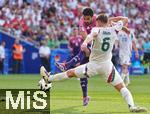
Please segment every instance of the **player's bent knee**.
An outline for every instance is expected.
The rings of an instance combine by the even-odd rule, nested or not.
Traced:
[[[114,86],[120,93],[120,90],[124,87],[125,87],[124,83],[120,83]]]
[[[66,72],[68,77],[71,78],[71,77],[75,77],[76,76],[75,73],[74,69],[71,69]]]

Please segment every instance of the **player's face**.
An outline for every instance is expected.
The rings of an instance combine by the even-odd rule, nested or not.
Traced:
[[[90,24],[92,21],[92,17],[90,16],[84,16],[84,23],[86,24]]]

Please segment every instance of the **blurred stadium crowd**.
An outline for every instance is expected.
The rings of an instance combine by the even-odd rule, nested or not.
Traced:
[[[67,41],[69,37],[72,33],[72,26],[77,25],[80,18],[81,17],[83,8],[87,7],[87,6],[91,7],[94,11],[96,13],[103,11],[108,13],[111,16],[116,16],[121,15],[129,17],[129,26],[135,33],[135,35],[137,39],[137,45],[138,49],[142,49],[142,46],[144,42],[144,40],[148,40],[149,42],[150,36],[150,8],[149,10],[150,4],[150,0],[0,0],[0,25],[1,29],[5,30],[5,31],[17,36],[18,37],[22,37],[38,46],[38,44],[39,46],[41,41],[45,40],[47,41],[47,45],[51,48],[55,48],[59,46],[60,42]]]

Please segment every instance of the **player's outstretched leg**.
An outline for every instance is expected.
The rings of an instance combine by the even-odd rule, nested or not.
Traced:
[[[66,72],[55,74],[57,75],[50,75],[42,65],[40,69],[40,74],[45,81],[47,83],[55,81],[60,81],[66,79],[70,78],[68,77]]]
[[[113,68],[113,69],[108,78],[108,81],[107,82],[114,86],[116,90],[118,90],[121,94],[124,99],[128,105],[130,112],[147,112],[147,110],[145,108],[141,107],[139,107],[135,106],[132,95],[131,93],[125,85],[121,77],[117,71],[117,70]]]
[[[85,78],[88,76],[84,74],[83,69],[85,69],[85,65],[86,67],[85,63],[84,65],[81,65],[73,69],[68,70],[64,72],[53,75],[50,75],[43,66],[40,68],[40,74],[47,84],[49,82],[60,81],[64,80],[74,77],[81,78]]]
[[[141,107],[135,106],[131,92],[125,87],[124,83],[120,83],[114,86],[121,94],[124,99],[128,105],[130,112],[147,112],[147,110],[143,107]]]
[[[48,83],[49,83],[48,79],[50,75],[50,72],[47,72],[47,71],[44,66],[41,66],[40,70],[40,74],[47,84]]]
[[[87,94],[87,90],[88,80],[87,78],[80,78],[80,84],[82,89],[83,95],[83,106],[87,106],[89,102],[90,98]]]
[[[75,66],[79,63],[81,63],[81,62],[86,56],[85,52],[84,51],[80,51],[78,54],[69,61],[65,63],[59,63],[57,62],[55,63],[58,68],[62,71],[65,71],[69,69],[73,66]]]
[[[147,110],[143,107],[141,107],[135,106],[131,92],[125,87],[124,83],[120,83],[115,86],[114,87],[120,92],[122,96],[125,100],[129,107],[130,112],[147,112]]]
[[[124,82],[126,86],[128,86],[130,82],[129,77],[128,65],[124,64],[122,66],[122,71],[121,75],[122,79]]]
[[[50,76],[50,72],[47,72],[45,68],[44,67],[43,65],[40,69],[40,74],[42,77],[43,78],[39,81],[38,85],[40,89],[41,90],[45,91],[49,91],[51,89],[52,85],[52,83],[48,81],[48,77]]]
[[[85,87],[81,88],[83,89],[83,92],[84,96],[87,96],[83,98],[83,104],[84,106],[88,105],[90,99],[87,95],[87,84],[86,80],[88,80],[85,78],[89,77],[82,71],[86,70],[86,65],[84,64],[85,65],[81,65],[74,69],[71,69],[65,72],[59,73],[54,75],[50,75],[43,66],[40,68],[40,73],[42,77],[42,79],[43,77],[46,83],[50,83],[54,81],[60,81],[68,79],[73,77],[82,78],[82,79],[81,83],[84,84],[85,84]],[[84,79],[86,81],[83,83]]]

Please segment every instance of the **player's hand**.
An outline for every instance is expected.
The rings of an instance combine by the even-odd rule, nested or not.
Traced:
[[[81,46],[81,50],[83,51],[87,49],[87,43],[83,43]]]

